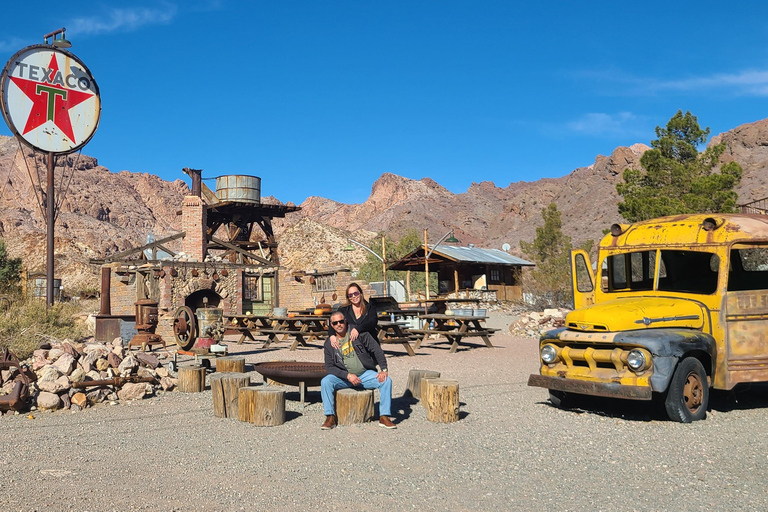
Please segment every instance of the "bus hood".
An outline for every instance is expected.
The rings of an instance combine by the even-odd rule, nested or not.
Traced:
[[[677,327],[699,329],[703,328],[706,310],[698,303],[690,300],[664,297],[638,297],[611,300],[573,311],[566,316],[565,326],[569,329],[592,332],[612,332],[634,330],[646,328],[663,328]]]

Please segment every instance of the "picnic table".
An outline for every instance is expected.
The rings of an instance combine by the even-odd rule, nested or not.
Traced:
[[[472,337],[481,337],[488,348],[493,348],[489,336],[500,330],[483,326],[479,323],[488,318],[485,316],[460,316],[440,314],[427,314],[418,316],[425,321],[425,329],[411,329],[410,332],[420,335],[415,344],[415,348],[419,349],[422,342],[431,335],[435,334],[446,338],[452,343],[449,353],[455,353],[463,338]],[[429,325],[434,320],[434,327],[430,328]]]
[[[417,318],[423,311],[416,309],[387,309],[379,312],[379,316],[381,319],[385,319],[394,317],[395,321],[398,321],[410,318]]]
[[[378,330],[377,336],[380,344],[402,344],[409,356],[416,356],[411,343],[412,339],[410,332],[404,328],[408,322],[398,321],[393,322],[380,319],[377,326]]]
[[[273,321],[271,327],[267,329],[260,329],[258,333],[267,335],[267,340],[262,348],[269,348],[270,344],[275,342],[284,341],[290,337],[294,337],[294,341],[290,348],[292,352],[300,345],[306,347],[307,343],[316,339],[323,340],[327,337],[328,321],[329,315],[296,315],[292,316],[276,316],[270,317]]]
[[[273,317],[269,315],[226,315],[227,320],[224,326],[225,330],[225,334],[229,334],[233,332],[242,334],[236,344],[242,344],[246,337],[253,341],[256,341],[253,335],[254,330],[257,334],[263,329],[272,329]]]
[[[427,304],[432,304],[436,309],[436,314],[443,314],[447,309],[448,303],[463,303],[475,305],[479,304],[482,300],[474,298],[453,298],[442,297],[436,298],[425,299],[421,298],[417,300],[420,309],[428,308]]]

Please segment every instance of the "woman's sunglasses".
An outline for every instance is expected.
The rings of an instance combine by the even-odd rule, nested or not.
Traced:
[[[348,294],[348,298],[352,298],[360,296],[360,292],[358,291],[354,291],[356,292],[351,292]]]

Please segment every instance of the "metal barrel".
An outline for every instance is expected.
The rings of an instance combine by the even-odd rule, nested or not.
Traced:
[[[261,180],[259,177],[246,175],[229,175],[216,177],[216,196],[223,201],[231,201],[247,203],[260,204],[260,194]]]

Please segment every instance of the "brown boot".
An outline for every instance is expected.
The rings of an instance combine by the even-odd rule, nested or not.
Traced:
[[[390,418],[386,416],[380,416],[379,421],[379,426],[384,428],[391,429],[395,429],[397,428],[396,424],[392,422]]]
[[[321,429],[325,430],[329,430],[335,428],[337,425],[337,423],[335,415],[327,415],[325,421],[321,426]]]

